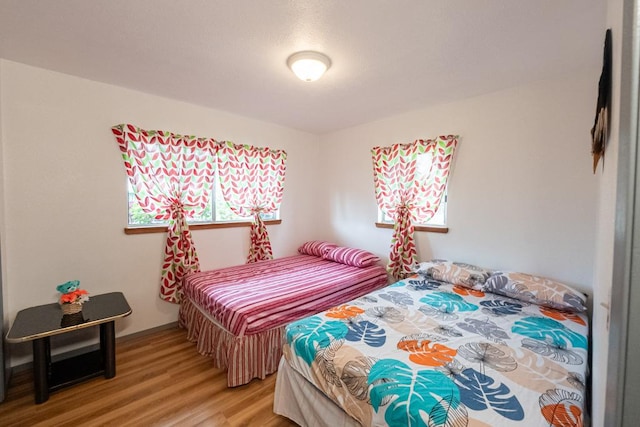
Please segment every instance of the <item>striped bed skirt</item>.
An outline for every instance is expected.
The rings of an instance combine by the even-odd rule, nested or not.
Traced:
[[[187,340],[195,342],[199,353],[212,358],[214,367],[227,370],[227,387],[234,387],[246,384],[255,378],[263,379],[268,375],[276,372],[282,353],[282,348],[284,340],[284,326],[274,328],[254,334],[241,336],[235,336],[220,325],[189,299],[184,299],[179,310],[179,325],[187,330]]]

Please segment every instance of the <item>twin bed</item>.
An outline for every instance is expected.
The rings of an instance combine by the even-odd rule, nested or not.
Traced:
[[[277,370],[284,340],[284,326],[291,322],[360,296],[387,285],[388,280],[385,268],[376,264],[379,258],[368,252],[314,241],[305,243],[299,250],[300,255],[192,274],[185,279],[182,290],[184,295],[179,314],[179,324],[187,330],[187,338],[196,343],[199,352],[212,358],[214,367],[227,370],[227,382],[229,387],[243,385],[255,378],[263,379]]]
[[[305,426],[466,426],[524,425],[529,426],[582,426],[585,422],[585,387],[588,370],[588,325],[584,295],[561,283],[526,274],[488,271],[470,265],[439,261],[421,264],[416,276],[387,286],[387,274],[371,253],[311,241],[299,248],[301,255],[190,275],[183,285],[184,300],[180,310],[180,324],[188,330],[188,338],[197,343],[198,352],[212,357],[216,367],[228,370],[228,386],[237,386],[278,371],[273,411]]]

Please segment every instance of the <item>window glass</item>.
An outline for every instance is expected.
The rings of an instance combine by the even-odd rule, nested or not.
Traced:
[[[435,214],[428,222],[415,224],[413,226],[430,226],[434,227],[439,226],[446,227],[447,203],[447,193],[446,189],[440,201],[440,204]],[[426,180],[431,164],[430,156],[426,155],[418,155],[417,162],[417,169],[416,178],[421,181]],[[387,217],[378,207],[378,222],[385,223],[393,223],[394,221]]]
[[[188,224],[224,223],[229,222],[253,221],[252,217],[241,217],[233,213],[229,206],[224,199],[222,193],[217,177],[217,172],[214,184],[214,194],[209,205],[204,211],[202,216],[196,217],[188,220]],[[157,226],[166,225],[168,221],[155,219],[153,214],[145,213],[140,206],[131,186],[127,179],[128,197],[128,225],[133,227],[144,226]],[[260,215],[263,220],[272,220],[279,219],[279,210],[278,212]]]
[[[445,193],[442,198],[440,205],[434,216],[426,223],[413,224],[415,226],[421,226],[442,227],[446,226],[447,199],[447,194]],[[394,221],[389,218],[378,208],[378,222],[385,223],[393,224]]]

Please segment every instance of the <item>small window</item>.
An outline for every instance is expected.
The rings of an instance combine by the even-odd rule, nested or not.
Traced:
[[[414,224],[414,226],[437,227],[446,227],[447,211],[447,194],[446,189],[440,201],[440,204],[434,216],[430,220],[425,223]],[[417,162],[417,168],[416,179],[419,181],[425,181],[431,165],[431,156],[425,155],[418,155]],[[378,208],[378,223],[394,224],[393,220],[389,218]]]
[[[250,222],[254,219],[250,217],[241,217],[233,213],[228,204],[224,199],[220,185],[218,181],[216,172],[214,183],[214,193],[209,206],[204,211],[202,216],[196,217],[188,220],[188,224],[207,224],[218,223],[241,222]],[[153,214],[145,213],[140,206],[129,181],[127,179],[128,197],[128,226],[133,227],[160,226],[169,224],[166,220],[156,220]],[[279,211],[267,214],[261,214],[262,220],[275,220],[279,219]]]

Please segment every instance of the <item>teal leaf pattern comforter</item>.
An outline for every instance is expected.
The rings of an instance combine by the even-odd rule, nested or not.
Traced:
[[[293,368],[364,426],[410,426],[441,427],[474,425],[481,426],[582,426],[584,422],[585,382],[587,371],[588,320],[585,315],[558,311],[507,297],[422,278],[417,275],[332,309],[287,325],[284,357]]]

